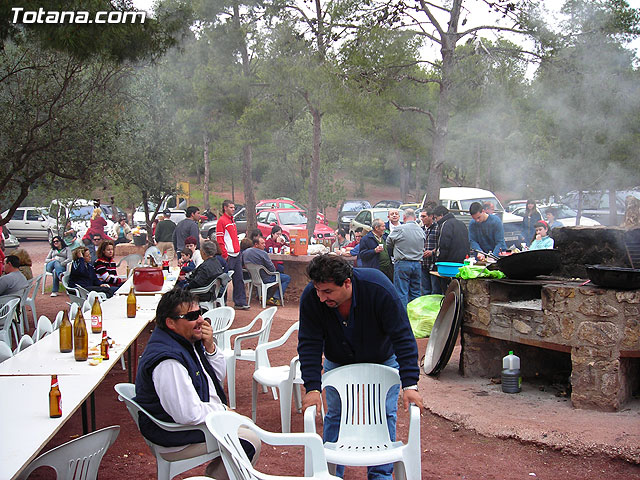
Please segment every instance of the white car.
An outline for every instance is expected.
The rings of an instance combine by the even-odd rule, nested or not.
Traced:
[[[575,226],[576,224],[577,212],[574,210],[564,205],[539,205],[538,210],[541,215],[542,220],[546,220],[546,211],[550,208],[554,208],[556,211],[556,220],[560,222],[564,226]],[[596,226],[601,225],[600,222],[584,216],[581,216],[580,221],[580,226]],[[513,211],[513,214],[523,218],[526,207],[524,207],[520,207]]]
[[[47,239],[51,238],[51,232],[55,230],[55,222],[50,219],[46,208],[32,207],[18,207],[7,224],[6,224],[12,233],[19,239]],[[8,214],[8,210],[2,213],[3,217]]]
[[[90,225],[91,216],[95,207],[93,201],[82,199],[72,200],[53,200],[49,208],[49,217],[52,224],[51,232],[60,232],[64,227],[67,219],[71,219],[71,226],[76,232],[79,239],[84,236]],[[110,231],[114,223],[112,220],[112,209],[111,205],[101,204],[102,216],[106,220],[107,224],[104,230],[106,235]],[[123,216],[126,218],[126,212],[117,207],[118,217]]]
[[[493,193],[487,190],[469,187],[449,187],[440,189],[440,204],[443,205],[460,220],[468,226],[471,220],[469,209],[472,203],[477,202],[481,204],[487,201],[492,203],[495,207],[495,214],[501,218],[504,228],[505,241],[508,247],[512,245],[519,245],[522,240],[521,226],[522,218],[505,211],[502,205]],[[426,201],[426,194],[423,199],[422,206],[423,208]]]

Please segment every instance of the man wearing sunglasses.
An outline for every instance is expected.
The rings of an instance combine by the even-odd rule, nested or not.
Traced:
[[[165,421],[191,425],[203,424],[208,413],[227,409],[227,398],[222,385],[227,370],[224,356],[214,343],[212,327],[202,316],[197,297],[187,290],[175,289],[163,295],[157,307],[155,320],[157,324],[139,362],[136,380],[136,401],[156,418]],[[146,416],[141,415],[139,423],[141,433],[149,440],[163,447],[163,456],[170,461],[203,455],[207,451],[203,433],[199,430],[171,432],[161,429]],[[258,437],[247,430],[241,432],[241,444],[253,462],[257,461],[260,443]],[[228,478],[219,456],[207,466],[206,474],[217,479]]]

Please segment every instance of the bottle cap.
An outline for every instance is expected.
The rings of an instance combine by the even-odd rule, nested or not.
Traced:
[[[509,351],[509,355],[513,355],[513,351]]]

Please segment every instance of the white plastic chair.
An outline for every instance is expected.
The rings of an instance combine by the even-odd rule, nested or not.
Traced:
[[[250,273],[252,282],[250,287],[249,296],[250,301],[253,287],[260,288],[258,291],[262,304],[262,308],[266,308],[267,292],[270,287],[277,285],[279,289],[280,299],[284,306],[284,300],[280,275],[280,272],[271,272],[263,266],[258,264],[246,263],[245,266]],[[274,282],[264,283],[260,274],[262,270],[268,275],[277,277]]]
[[[47,262],[45,262],[44,267],[44,271],[42,275],[42,285],[41,289],[43,294],[45,293],[45,289],[47,276],[51,276],[53,279],[53,274],[56,272],[48,272],[46,269]],[[72,262],[68,262],[66,266],[66,270],[65,274],[69,274],[71,270]]]
[[[303,433],[274,433],[266,431],[258,427],[247,418],[231,411],[210,412],[205,421],[207,426],[217,440],[225,467],[230,480],[250,480],[254,479],[275,480],[290,480],[306,478],[312,478],[320,480],[338,480],[338,477],[329,474],[321,439],[317,434]],[[306,476],[300,477],[273,475],[257,471],[251,464],[242,447],[239,439],[238,430],[242,426],[248,428],[257,434],[261,441],[269,445],[286,446],[303,446],[305,453],[304,459]]]
[[[408,439],[406,444],[400,441],[391,442],[386,419],[386,399],[389,389],[394,385],[401,385],[398,370],[381,364],[361,363],[343,366],[329,371],[322,376],[322,388],[333,386],[340,396],[341,406],[341,414],[339,435],[337,442],[328,442],[324,444],[325,454],[330,467],[330,471],[335,472],[336,465],[370,466],[395,463],[395,478],[402,480],[421,479],[420,415],[419,408],[414,405],[410,405],[410,417]],[[304,416],[304,431],[315,433],[315,405],[306,409]]]
[[[62,310],[58,312],[54,321],[52,325],[52,327],[54,331],[58,329],[59,329],[63,317],[64,311],[62,311]],[[70,320],[72,320],[71,317]]]
[[[17,310],[20,300],[19,298],[14,298],[0,306],[0,329],[2,329],[4,341],[10,345],[11,345],[11,337],[10,330],[12,331],[17,345],[18,341],[18,336],[16,324],[17,322]]]
[[[88,298],[88,291],[80,286],[72,287],[69,286],[69,279],[70,273],[65,273],[62,278],[62,284],[63,284],[71,302],[75,304],[80,305]]]
[[[223,307],[227,304],[225,298],[228,287],[232,282],[232,277],[234,273],[234,270],[229,270],[229,271],[218,276],[216,280],[217,280],[214,286],[215,298],[215,305],[219,307]]]
[[[29,287],[21,299],[22,316],[27,332],[29,329],[29,325],[26,307],[29,306],[31,310],[34,328],[36,327],[37,317],[35,298],[42,282],[44,278],[44,273],[38,276],[33,278],[29,281]]]
[[[140,411],[146,415],[156,424],[161,428],[168,431],[178,431],[199,430],[204,433],[208,453],[194,457],[185,459],[171,461],[165,460],[158,450],[161,447],[143,437],[156,459],[157,465],[157,480],[170,480],[179,474],[212,460],[220,455],[219,447],[217,442],[205,424],[197,425],[182,425],[174,423],[161,421],[155,418],[137,403],[133,399],[135,396],[135,385],[128,383],[121,383],[114,386],[119,400],[124,402],[129,412],[139,429],[138,419]]]
[[[231,326],[235,318],[235,310],[230,307],[220,307],[207,311],[202,317],[209,321],[212,327],[214,340],[217,346],[222,349],[223,337]]]
[[[142,259],[142,256],[138,254],[130,254],[125,256],[117,263],[116,267],[120,267],[121,264],[126,263],[128,268],[132,269],[132,268],[137,266],[141,263]]]
[[[51,466],[56,472],[57,480],[96,480],[99,466],[106,451],[115,442],[120,430],[120,426],[111,426],[96,431],[70,441],[52,449],[33,460],[17,478],[21,480],[25,479],[37,468],[43,466]]]
[[[285,344],[293,332],[298,332],[299,322],[295,322],[286,332],[283,336],[276,340],[260,345],[256,349],[255,371],[253,375],[252,390],[252,420],[256,423],[257,397],[258,384],[268,387],[277,388],[280,399],[280,409],[282,433],[289,433],[291,429],[291,403],[294,384],[296,385],[295,394],[296,406],[299,412],[302,408],[300,386],[302,382],[298,357],[294,357],[288,365],[271,367],[269,361],[267,351]]]
[[[51,321],[46,316],[42,315],[38,320],[37,324],[36,329],[32,337],[34,343],[38,341],[47,335],[53,333],[53,327]]]
[[[10,346],[4,341],[0,341],[0,363],[13,356],[13,353]]]
[[[216,279],[213,279],[208,285],[191,289],[189,289],[190,292],[197,295],[211,293],[212,299],[208,301],[199,301],[199,306],[207,310],[211,310],[214,308],[215,292],[215,287]]]
[[[242,342],[254,338],[258,338],[258,345],[268,342],[272,322],[277,309],[276,307],[271,307],[259,313],[248,326],[226,331],[227,335],[223,341],[223,353],[226,359],[227,371],[227,377],[229,396],[229,408],[236,409],[235,369],[237,360],[242,360],[255,362],[255,349],[242,349]],[[227,340],[233,335],[237,335],[233,343],[233,349],[225,349]],[[243,333],[250,331],[259,319],[261,323],[260,329],[254,332],[248,333]],[[274,398],[278,398],[274,388],[273,388]]]
[[[72,324],[73,324],[79,308],[80,308],[80,305],[76,303],[72,303],[70,306],[69,313],[69,318]]]
[[[14,356],[21,352],[23,350],[34,344],[34,340],[28,335],[23,335],[20,339],[20,340],[17,347],[14,351],[13,354]]]

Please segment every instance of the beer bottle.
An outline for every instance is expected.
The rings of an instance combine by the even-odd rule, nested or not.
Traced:
[[[101,355],[105,361],[109,359],[109,345],[108,341],[107,332],[106,330],[103,330],[102,335],[102,339],[100,348],[101,350]]]
[[[129,318],[133,318],[136,316],[137,306],[136,297],[134,291],[134,287],[132,286],[130,290],[130,292],[127,297],[127,317]]]
[[[63,314],[62,320],[59,329],[59,344],[60,352],[65,353],[71,352],[73,349],[73,328],[68,316],[68,310],[65,310]]]
[[[96,295],[91,311],[91,327],[92,333],[101,333],[102,329],[102,310],[100,304],[99,299]]]
[[[57,418],[61,417],[62,413],[61,406],[61,394],[59,389],[57,375],[51,375],[51,388],[49,394],[49,400],[50,418]]]
[[[74,336],[73,340],[74,346],[74,356],[76,361],[86,361],[88,358],[88,334],[84,318],[80,309],[79,308],[74,323]]]

